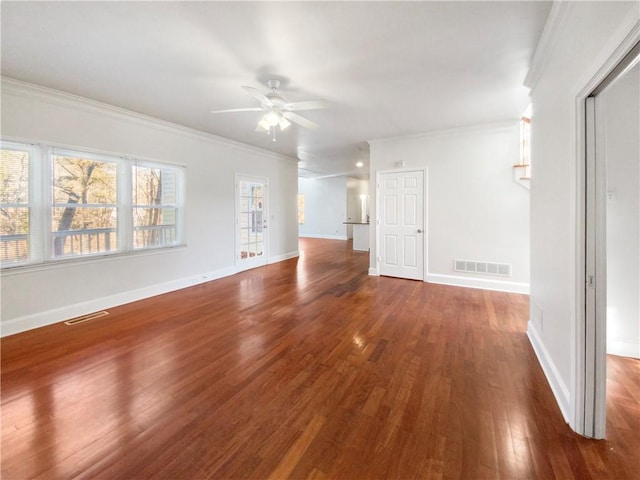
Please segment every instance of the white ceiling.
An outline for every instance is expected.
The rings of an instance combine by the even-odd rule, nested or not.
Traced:
[[[367,173],[368,151],[367,140],[415,134],[439,129],[517,119],[528,104],[528,95],[522,84],[551,6],[550,2],[144,2],[1,2],[2,75],[93,99],[301,159],[301,176],[344,174],[359,176]],[[209,110],[258,106],[258,102],[239,87],[246,84],[267,91],[266,82],[272,78],[282,80],[281,92],[290,101],[325,98],[330,108],[299,113],[321,125],[318,131],[308,131],[295,126],[279,134],[275,144],[263,133],[254,132],[260,113],[210,114]],[[354,167],[357,160],[365,161],[364,169]]]

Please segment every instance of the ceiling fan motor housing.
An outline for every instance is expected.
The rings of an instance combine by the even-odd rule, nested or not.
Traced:
[[[281,107],[285,104],[285,100],[278,94],[274,92],[270,92],[265,95],[266,98],[270,101],[270,105],[266,105],[268,109],[268,107],[277,107],[275,108]],[[264,102],[263,105],[264,107]]]

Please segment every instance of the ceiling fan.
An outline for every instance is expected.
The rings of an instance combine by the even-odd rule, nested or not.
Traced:
[[[265,111],[255,131],[265,131],[272,134],[273,141],[276,142],[276,127],[280,127],[280,131],[288,128],[292,123],[308,129],[314,130],[320,127],[318,124],[293,112],[298,111],[318,109],[322,109],[327,107],[327,103],[323,100],[314,100],[295,102],[287,102],[283,96],[277,91],[280,85],[280,80],[269,80],[267,84],[271,91],[264,94],[254,87],[248,86],[242,86],[241,88],[250,95],[260,101],[260,107],[238,108],[234,109],[214,110],[209,113],[254,112]]]

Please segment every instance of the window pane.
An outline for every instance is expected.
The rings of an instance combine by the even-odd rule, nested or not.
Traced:
[[[1,207],[0,230],[1,239],[0,244],[0,260],[4,263],[10,263],[23,262],[29,260],[29,208],[6,207]]]
[[[52,254],[53,258],[103,253],[117,250],[117,163],[70,155],[53,155],[53,200],[51,233],[52,243]]]
[[[146,167],[137,165],[133,167],[133,205],[176,205],[177,177],[177,173],[173,170],[169,169]]]
[[[70,206],[53,208],[52,228],[53,250],[53,257],[62,257],[103,253],[117,250],[117,231],[116,208],[110,207],[102,208],[80,207]],[[62,224],[63,228],[59,228]]]
[[[29,219],[30,215],[29,204],[29,151],[9,148],[3,148],[0,152],[0,262],[4,265],[28,261],[30,257],[29,246]]]
[[[5,204],[17,204],[21,203],[26,204],[29,202],[29,152],[16,150],[2,149],[0,153],[0,180],[1,184],[0,195],[0,203]]]
[[[59,204],[63,203],[74,204],[106,204],[115,205],[117,201],[117,185],[116,181],[117,167],[115,163],[99,161],[77,157],[54,155],[54,203]]]
[[[139,208],[134,208],[134,248],[142,248],[176,244],[177,240],[176,230],[177,220],[177,208]]]
[[[133,241],[136,249],[173,245],[177,244],[178,240],[177,227],[177,196],[178,174],[174,169],[160,167],[135,165],[132,169],[133,175],[132,183],[134,236]]]

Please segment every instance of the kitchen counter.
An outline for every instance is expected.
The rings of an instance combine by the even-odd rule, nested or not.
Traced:
[[[362,251],[369,251],[369,227],[370,223],[366,222],[343,222],[344,224],[353,226],[353,250]]]

